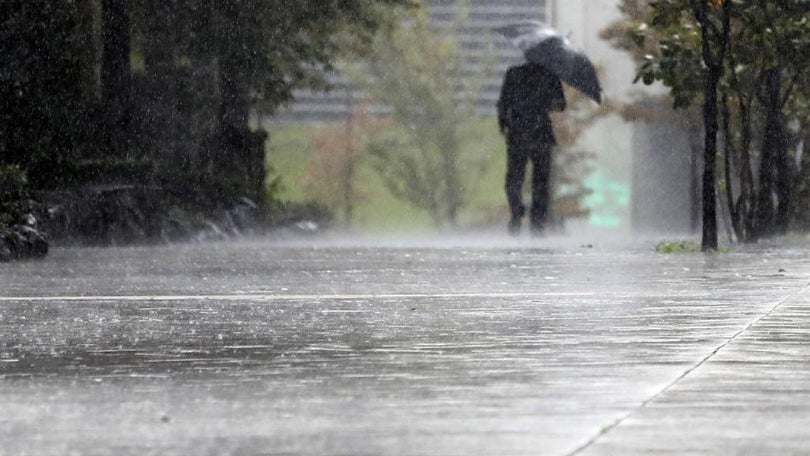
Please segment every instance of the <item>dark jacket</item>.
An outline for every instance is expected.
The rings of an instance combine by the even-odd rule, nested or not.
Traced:
[[[540,65],[531,63],[526,63],[521,65],[510,67],[505,76],[497,106],[499,126],[502,131],[508,132],[508,140],[514,144],[529,144],[545,143],[556,144],[549,112],[553,110],[565,110],[566,104],[560,79]]]

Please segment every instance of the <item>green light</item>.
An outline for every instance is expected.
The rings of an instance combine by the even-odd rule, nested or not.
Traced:
[[[590,210],[589,223],[594,226],[608,228],[622,228],[630,203],[630,184],[616,179],[601,170],[595,170],[585,181],[585,186],[592,191],[585,199],[584,204]]]

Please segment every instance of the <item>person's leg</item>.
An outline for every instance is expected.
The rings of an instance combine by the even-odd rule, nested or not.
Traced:
[[[552,202],[551,183],[551,174],[553,163],[553,145],[549,144],[541,144],[531,155],[533,168],[532,187],[532,199],[530,215],[530,226],[533,233],[540,233],[545,229]]]
[[[513,144],[507,144],[507,166],[505,190],[511,213],[511,219],[509,223],[509,232],[514,235],[518,234],[520,230],[521,219],[525,213],[525,207],[522,201],[522,188],[525,176],[528,154],[521,148]]]

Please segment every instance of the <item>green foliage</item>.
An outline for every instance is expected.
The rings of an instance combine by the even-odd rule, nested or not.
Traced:
[[[473,101],[486,74],[479,80],[463,76],[463,57],[459,45],[459,29],[466,19],[462,12],[452,27],[435,30],[425,9],[410,10],[405,17],[393,16],[372,43],[369,58],[360,65],[348,69],[349,74],[377,101],[391,108],[400,128],[383,132],[367,144],[367,152],[392,195],[428,212],[437,226],[452,226],[456,224],[459,211],[469,203],[469,195],[483,170],[483,161],[480,155],[460,156],[460,127],[464,120],[475,115]],[[459,11],[464,11],[465,2],[458,2]]]
[[[21,199],[26,196],[28,184],[26,173],[17,165],[0,165],[0,202],[8,202]]]
[[[358,37],[352,50],[359,50],[379,24],[383,8],[407,3],[403,0],[353,0],[336,2],[264,0],[178,0],[167,2],[144,0],[125,3],[133,19],[131,28],[124,31],[132,44],[132,55],[102,55],[102,36],[108,33],[101,21],[106,3],[96,0],[56,1],[37,0],[12,0],[0,2],[0,97],[5,107],[0,112],[0,162],[27,165],[48,159],[58,163],[74,160],[84,152],[98,150],[121,155],[155,149],[155,156],[174,156],[178,138],[198,143],[213,130],[197,128],[211,122],[199,113],[213,114],[230,109],[246,112],[252,103],[260,103],[267,113],[291,99],[294,88],[307,86],[324,87],[323,71],[330,68],[336,56],[345,51],[341,37],[344,33]],[[139,63],[123,70],[138,74],[133,83],[139,84],[133,119],[104,127],[115,129],[134,129],[127,145],[115,144],[127,150],[111,150],[102,143],[114,132],[93,131],[92,127],[110,123],[99,114],[104,102],[98,66],[111,57]],[[166,138],[161,144],[153,144],[155,135]],[[186,161],[195,148],[187,147],[184,151]],[[194,131],[195,138],[183,138],[185,131]],[[224,109],[210,108],[210,103],[220,103]],[[246,122],[235,127],[247,128]]]
[[[154,180],[154,163],[147,159],[132,159],[109,157],[106,158],[84,159],[58,162],[49,160],[40,161],[28,167],[28,171],[31,175],[28,181],[32,188],[49,191],[76,189],[80,187],[89,185],[122,184],[143,184]]]
[[[173,13],[177,15],[178,54],[188,56],[188,62],[193,65],[216,60],[234,80],[234,84],[245,90],[254,101],[261,101],[265,110],[272,111],[280,104],[292,100],[292,90],[299,87],[324,87],[323,70],[331,68],[335,57],[345,51],[341,33],[349,34],[357,38],[355,50],[367,42],[381,22],[381,14],[385,7],[408,4],[407,0],[362,0],[332,1],[304,0],[292,2],[284,0],[253,0],[239,1],[179,0]]]
[[[136,160],[118,159],[111,157],[106,157],[108,158],[84,160],[77,162],[73,170],[76,176],[75,179],[76,183],[101,182],[131,182],[144,183],[153,173],[153,163],[148,160],[140,159]]]
[[[679,241],[662,241],[656,244],[655,251],[660,254],[679,254],[698,253],[703,250],[700,243],[694,241],[684,240]],[[713,250],[719,253],[727,253],[731,252],[731,249],[727,247],[723,247]]]
[[[696,0],[662,0],[651,2],[639,0],[623,0],[621,8],[626,17],[602,33],[618,48],[631,52],[639,63],[638,79],[648,84],[658,80],[671,89],[674,105],[679,108],[706,101],[704,89],[711,65],[722,75],[718,81],[716,110],[719,114],[719,129],[723,142],[721,166],[724,195],[735,233],[741,241],[754,241],[763,236],[785,232],[791,219],[802,218],[798,208],[807,206],[796,186],[796,174],[804,170],[796,167],[795,152],[810,123],[810,101],[808,70],[810,59],[810,5],[800,0],[769,2],[764,0],[715,2],[709,5]],[[720,57],[722,20],[727,15],[730,26],[726,53],[721,62],[710,57]]]
[[[279,200],[305,201],[314,200],[325,204],[338,215],[342,207],[340,180],[336,178],[326,178],[327,173],[340,173],[335,169],[326,170],[329,164],[340,157],[324,158],[322,151],[315,145],[331,132],[335,135],[345,127],[341,124],[312,126],[290,125],[274,130],[274,141],[268,144],[267,161],[284,176],[282,188],[278,195]],[[479,166],[460,166],[461,180],[465,182],[475,180],[474,185],[466,195],[468,203],[458,214],[458,225],[463,228],[495,226],[500,229],[509,215],[503,191],[506,153],[503,139],[498,132],[496,120],[491,117],[471,117],[462,121],[459,127],[461,141],[459,152],[460,157],[478,157]],[[431,231],[435,229],[435,222],[426,209],[421,209],[393,196],[387,188],[385,180],[375,168],[379,163],[367,154],[369,148],[362,148],[363,144],[377,144],[386,137],[393,141],[405,134],[394,122],[368,122],[368,131],[358,127],[354,131],[359,149],[366,151],[359,158],[355,172],[355,198],[353,228],[360,230],[416,230]],[[590,169],[590,154],[575,147],[567,148],[567,138],[589,122],[588,115],[575,120],[562,120],[556,123],[560,128],[557,134],[561,149],[557,151],[555,183],[556,190],[554,212],[558,224],[570,218],[585,215],[582,196],[588,192],[583,181]],[[577,96],[569,97],[572,117],[579,104]],[[339,155],[342,142],[336,140],[334,152]]]
[[[324,157],[327,146],[321,143],[330,136],[329,131],[338,137],[337,132],[343,131],[345,125],[337,123],[317,126],[289,125],[274,130],[273,141],[268,144],[267,161],[284,177],[278,199],[301,202],[314,200],[327,204],[336,215],[336,220],[343,221],[342,192],[339,179],[333,176],[341,171],[327,168],[329,163],[339,162],[341,157]],[[434,230],[436,225],[428,212],[392,196],[376,168],[378,163],[368,155],[367,145],[379,142],[382,138],[403,136],[399,126],[389,120],[370,120],[365,127],[356,126],[354,133],[360,155],[355,172],[355,201],[352,228],[360,230]],[[463,121],[459,128],[462,133],[460,155],[486,157],[486,169],[468,195],[469,204],[459,212],[459,224],[477,224],[493,219],[492,212],[503,205],[504,145],[491,118],[474,117]],[[340,155],[342,139],[332,143],[335,154]],[[461,172],[475,171],[464,167]],[[497,222],[501,224],[503,218],[498,215]],[[467,181],[470,177],[463,175],[462,180]],[[333,178],[326,178],[327,173]]]
[[[568,105],[565,111],[552,113],[555,136],[558,144],[555,153],[555,160],[552,175],[555,192],[552,213],[555,224],[562,225],[569,219],[584,218],[590,216],[590,210],[583,204],[592,191],[585,185],[585,179],[593,170],[594,153],[581,147],[578,142],[584,132],[598,120],[613,111],[613,107],[608,102],[594,109],[591,101],[580,92],[573,89],[567,89],[565,95]]]
[[[324,126],[310,135],[314,155],[307,166],[304,178],[306,195],[310,198],[324,203],[340,214],[345,227],[350,228],[353,222],[356,206],[367,199],[367,195],[359,190],[362,177],[360,173],[361,161],[365,158],[363,152],[369,138],[375,131],[388,128],[390,121],[370,115],[364,106],[358,106],[342,124]]]
[[[25,167],[34,162],[50,159],[57,155],[71,156],[86,131],[89,112],[87,100],[93,96],[90,74],[93,70],[93,61],[87,58],[87,50],[91,45],[85,37],[86,28],[82,18],[84,2],[73,2],[42,0],[5,0],[0,3],[0,98],[2,105],[0,112],[0,163],[14,163]]]
[[[10,226],[18,223],[23,215],[24,211],[22,206],[28,198],[28,186],[27,177],[24,171],[17,165],[0,165],[0,225]]]
[[[246,203],[244,196],[260,202],[265,197],[272,200],[281,191],[278,176],[264,166],[264,134],[250,131],[248,121],[251,107],[269,113],[292,98],[294,89],[304,87],[326,88],[324,73],[341,53],[365,51],[387,8],[409,3],[405,0],[288,1],[278,0],[139,0],[135,1],[69,0],[3,0],[0,9],[0,164],[15,164],[28,173],[29,185],[38,190],[70,189],[99,184],[109,189],[91,198],[76,197],[71,216],[87,218],[90,225],[105,217],[126,219],[103,221],[87,232],[109,237],[102,231],[127,225],[125,239],[138,239],[165,230],[153,219],[170,220],[169,212],[195,214],[203,206],[209,211]],[[145,184],[143,188],[132,190],[134,184]],[[161,186],[166,192],[151,192]]]
[[[671,89],[675,107],[685,107],[702,100],[703,83],[706,69],[701,57],[703,43],[700,23],[694,15],[694,0],[660,0],[651,2],[640,0],[624,0],[620,8],[626,17],[604,30],[602,35],[616,47],[631,52],[639,64],[639,71],[636,80],[649,84],[659,81]],[[810,51],[810,25],[805,1],[793,0],[782,2],[754,1],[750,2],[729,1],[732,26],[727,74],[720,87],[724,90],[755,95],[762,89],[762,72],[772,67],[781,67],[795,77],[804,77]],[[713,7],[707,20],[711,30],[719,28],[715,16],[720,15],[718,7]],[[802,78],[791,82],[789,91],[803,90]],[[786,101],[792,97],[784,96]]]

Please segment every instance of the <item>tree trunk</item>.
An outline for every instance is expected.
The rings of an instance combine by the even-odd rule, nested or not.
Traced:
[[[778,157],[784,141],[782,135],[780,121],[781,115],[780,111],[781,75],[779,69],[770,69],[765,74],[765,83],[763,101],[765,109],[765,126],[759,172],[759,185],[757,197],[755,224],[758,237],[770,236],[776,233],[776,209],[774,203],[774,189],[777,179]]]
[[[700,206],[701,197],[700,174],[700,156],[702,149],[699,136],[695,135],[689,135],[689,144],[690,186],[689,190],[690,200],[690,233],[697,233],[699,228],[700,222],[701,204]]]
[[[740,127],[742,131],[741,136],[739,173],[740,185],[740,196],[738,204],[741,213],[742,225],[745,234],[744,242],[752,242],[757,240],[754,227],[754,213],[756,204],[754,200],[754,181],[751,160],[752,126],[750,98],[746,100],[741,97],[739,103]]]
[[[97,39],[100,28],[98,21],[100,6],[96,0],[78,0],[76,4],[77,12],[77,27],[81,35],[78,39],[79,49],[79,57],[82,62],[81,68],[82,74],[82,96],[87,100],[99,100],[99,84],[98,67],[101,62],[101,55]]]
[[[702,196],[703,200],[702,217],[703,221],[702,242],[702,251],[717,251],[718,243],[717,213],[716,202],[716,166],[718,125],[717,98],[717,88],[723,68],[710,67],[706,75],[705,90],[705,99],[703,111],[705,130],[704,157],[703,188]]]
[[[729,106],[729,101],[727,96],[723,96],[721,104],[722,132],[724,147],[723,159],[724,165],[724,173],[726,200],[728,211],[731,221],[731,226],[734,234],[738,240],[744,239],[745,235],[742,228],[741,217],[741,211],[734,195],[734,188],[732,180],[732,162],[731,158],[734,153],[734,149],[730,126],[731,116]]]
[[[784,119],[780,123],[782,128],[781,133],[783,140],[777,159],[777,172],[778,178],[775,185],[775,189],[778,203],[777,207],[775,223],[775,232],[779,234],[786,234],[790,228],[791,216],[791,209],[793,205],[793,194],[795,186],[795,175],[794,168],[785,143],[784,128]]]
[[[148,143],[152,157],[165,161],[170,168],[181,169],[187,162],[188,157],[177,156],[182,148],[178,147],[177,128],[177,75],[175,60],[177,41],[175,33],[175,12],[177,8],[177,0],[146,0],[146,44],[144,55],[147,78],[143,115],[148,138],[142,138]]]
[[[102,0],[102,49],[101,82],[106,124],[106,138],[108,145],[118,153],[126,153],[131,111],[130,25],[131,5],[130,0]]]
[[[458,153],[459,145],[455,134],[448,134],[443,137],[438,139],[437,147],[439,148],[441,159],[441,168],[444,175],[444,186],[445,184],[443,199],[444,214],[445,221],[450,228],[455,228],[458,220],[458,212],[463,205],[462,200],[461,187],[461,183],[458,166]],[[448,132],[452,131],[453,127],[449,125],[441,130]]]
[[[717,251],[718,241],[716,187],[716,167],[718,123],[718,86],[724,72],[725,58],[729,43],[730,29],[730,9],[733,2],[723,2],[721,19],[722,25],[719,29],[709,17],[708,8],[708,3],[703,0],[692,0],[693,13],[701,26],[702,42],[702,59],[707,68],[704,78],[705,97],[703,111],[705,136],[704,141],[703,212],[702,251]]]
[[[354,180],[356,169],[355,156],[354,131],[355,113],[354,100],[351,88],[346,87],[346,117],[345,130],[346,136],[344,168],[342,173],[343,185],[344,213],[344,223],[347,230],[351,229],[353,220],[354,204]]]
[[[251,1],[244,4],[234,0],[213,2],[215,15],[214,21],[215,27],[213,35],[218,73],[218,93],[217,130],[211,143],[216,146],[205,152],[209,168],[213,165],[231,198],[246,196],[262,206],[264,200],[265,156],[264,152],[265,132],[252,132],[249,126],[251,74],[250,60],[246,53],[253,44],[241,33],[242,21],[250,17],[250,8],[255,7]]]
[[[788,150],[787,128],[784,114],[781,109],[781,71],[774,89],[779,89],[771,94],[774,98],[773,121],[774,127],[774,145],[775,177],[774,188],[777,204],[774,223],[774,233],[779,234],[786,234],[789,228],[791,215],[792,199],[795,179],[793,162]]]
[[[249,106],[248,91],[240,77],[238,63],[236,58],[228,56],[220,56],[219,61],[219,83],[220,95],[219,126],[221,131],[232,130],[248,130],[249,112]]]
[[[445,222],[452,228],[456,228],[458,221],[458,212],[462,205],[462,200],[460,184],[460,180],[458,174],[457,164],[455,158],[455,154],[444,157],[443,163],[443,168],[446,174],[445,204],[444,214]]]
[[[242,197],[247,197],[262,207],[265,199],[264,183],[265,175],[265,151],[264,146],[267,135],[262,131],[254,132],[249,129],[249,100],[247,87],[241,76],[237,56],[219,55],[218,59],[219,93],[218,126],[216,132],[202,144],[199,156],[199,165],[212,179],[217,181],[221,189],[217,197],[220,203],[235,201]]]

